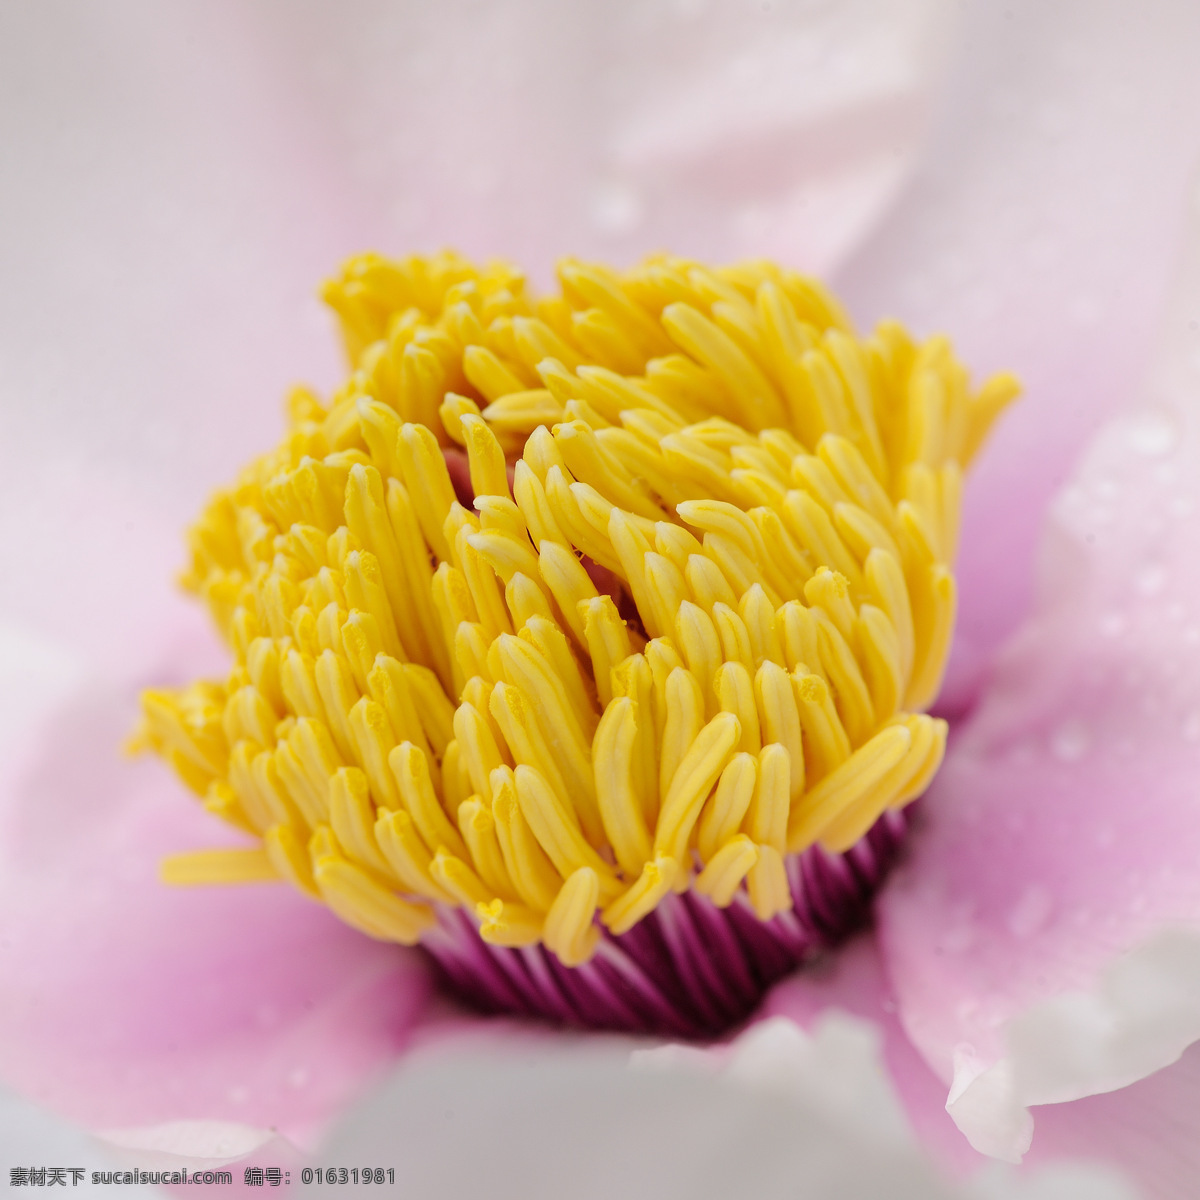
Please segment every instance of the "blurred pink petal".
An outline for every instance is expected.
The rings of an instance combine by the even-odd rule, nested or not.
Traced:
[[[960,734],[924,807],[924,828],[914,837],[911,858],[879,903],[882,945],[907,1032],[951,1089],[950,1111],[975,1145],[987,1153],[1020,1158],[1032,1129],[1023,1106],[1056,1102],[1119,1088],[1172,1062],[1200,1033],[1200,839],[1194,798],[1200,762],[1200,572],[1190,531],[1200,499],[1195,463],[1200,444],[1200,195],[1194,195],[1190,238],[1160,360],[1145,406],[1107,425],[1052,508],[1039,610],[1001,662],[977,715]]]
[[[859,0],[831,7],[629,0],[558,7],[520,0],[496,5],[440,4],[435,9],[360,2],[349,20],[343,7],[263,4],[256,11],[277,57],[277,74],[290,82],[300,103],[315,103],[347,177],[366,195],[388,197],[388,237],[398,247],[429,250],[451,243],[472,257],[512,257],[542,281],[559,255],[626,260],[661,248],[714,260],[772,254],[824,272],[850,251],[879,218],[915,165],[957,26],[955,7],[946,0],[905,0],[882,9]]]
[[[116,750],[134,715],[138,679],[81,687],[39,727],[15,778],[10,771],[2,843],[6,851],[0,897],[0,941],[5,962],[0,984],[0,1076],[33,1099],[94,1129],[149,1125],[166,1117],[223,1119],[275,1128],[303,1142],[403,1048],[425,1010],[429,984],[424,964],[408,951],[368,941],[335,920],[326,910],[279,886],[213,891],[168,889],[159,882],[157,863],[165,853],[199,844],[236,841],[236,835],[217,831],[205,813],[164,788],[159,764],[122,762]]]
[[[324,1162],[397,1162],[396,1180],[414,1195],[458,1196],[479,1193],[529,1200],[562,1195],[564,1187],[581,1200],[650,1191],[661,1200],[702,1196],[804,1197],[819,1200],[886,1195],[893,1200],[1059,1200],[1083,1195],[1092,1200],[1128,1200],[1134,1193],[1120,1173],[1100,1164],[1056,1163],[1030,1174],[995,1165],[971,1180],[950,1180],[908,1126],[880,1059],[878,1032],[869,1021],[827,1011],[808,1034],[783,1017],[763,1020],[718,1055],[672,1044],[630,1053],[621,1040],[598,1037],[554,1049],[493,1045],[467,1053],[443,1046],[436,1056],[415,1053],[398,1066],[384,1084],[345,1115],[322,1152]]]
[[[1026,397],[1007,414],[972,474],[966,496],[959,566],[960,610],[952,663],[941,704],[953,710],[971,702],[985,678],[992,653],[1016,630],[1032,601],[1035,554],[1046,508],[1089,436],[1133,394],[1143,374],[1176,254],[1185,181],[1200,153],[1200,83],[1192,51],[1200,40],[1200,7],[1169,3],[1129,6],[1071,0],[1053,4],[977,4],[966,7],[963,36],[937,129],[913,182],[875,236],[864,243],[836,281],[864,322],[895,315],[923,333],[944,330],[977,374],[1012,369],[1026,383]]]

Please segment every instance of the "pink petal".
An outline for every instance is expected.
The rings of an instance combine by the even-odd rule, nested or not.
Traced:
[[[1066,1160],[1109,1164],[1157,1200],[1183,1200],[1192,1196],[1200,1167],[1200,1047],[1194,1046],[1176,1063],[1139,1082],[1117,1091],[1036,1109],[1037,1138],[1022,1167],[1043,1171]],[[810,1032],[834,1009],[871,1021],[880,1032],[882,1060],[911,1127],[926,1151],[953,1177],[976,1175],[985,1159],[968,1145],[945,1110],[946,1086],[930,1068],[903,1029],[895,994],[887,980],[876,938],[863,936],[814,969],[800,972],[773,988],[758,1016],[761,1021],[783,1016]]]
[[[971,6],[938,129],[912,185],[875,237],[864,245],[838,279],[864,323],[892,314],[922,333],[946,332],[978,378],[1001,369],[1017,372],[1028,392],[1003,421],[969,480],[960,566],[961,606],[953,663],[941,703],[957,709],[974,699],[993,654],[1026,614],[1033,599],[1034,558],[1045,510],[1089,436],[1128,400],[1144,370],[1175,254],[1186,177],[1200,151],[1200,77],[1194,69],[1193,47],[1200,41],[1200,8],[1186,4],[1143,5],[1136,11],[1079,3]]]
[[[42,723],[19,778],[10,778],[2,843],[7,849],[0,912],[0,1076],[36,1101],[96,1129],[146,1125],[169,1119],[210,1118],[273,1127],[296,1139],[307,1139],[403,1047],[424,1010],[429,985],[424,964],[404,949],[370,942],[282,884],[228,889],[167,889],[157,878],[157,862],[168,852],[238,841],[220,828],[153,762],[121,762],[116,747],[133,720],[137,684],[127,681],[79,691]]]
[[[1037,1133],[1034,1146],[1025,1161],[1032,1165],[1060,1156],[1092,1159],[1113,1164],[1141,1188],[1143,1196],[1157,1200],[1192,1200],[1200,1173],[1200,1047],[1193,1045],[1172,1065],[1139,1082],[1115,1092],[1086,1097],[1069,1103],[1041,1107],[1036,1110]]]
[[[882,1059],[909,1121],[919,1140],[947,1169],[960,1176],[978,1168],[983,1160],[963,1139],[945,1110],[945,1087],[929,1067],[901,1027],[895,998],[888,984],[875,937],[863,935],[841,949],[835,956],[778,984],[768,995],[756,1019],[785,1017],[809,1031],[825,1013],[834,1008],[873,1022],[880,1031]]]
[[[906,1029],[938,1075],[952,1084],[951,1111],[977,1148],[1018,1158],[1032,1128],[1022,1108],[1118,1088],[1171,1062],[1200,1034],[1200,825],[1195,799],[1200,762],[1200,561],[1194,553],[1192,523],[1200,501],[1200,360],[1195,352],[1200,302],[1200,237],[1193,236],[1148,405],[1108,424],[1054,506],[1044,554],[1043,597],[1037,615],[1006,654],[976,718],[961,732],[927,801],[909,862],[880,903],[882,944]]]
[[[317,103],[346,173],[365,194],[389,199],[389,240],[395,247],[428,249],[447,242],[479,257],[509,256],[543,281],[559,254],[625,260],[662,248],[715,260],[770,253],[825,271],[869,231],[911,170],[943,70],[956,14],[947,0],[906,0],[883,11],[859,0],[826,10],[820,7],[652,5],[637,0],[559,11],[525,0],[497,8],[445,3],[429,9],[368,8],[348,22],[340,11],[317,6],[293,12],[264,30],[277,54],[279,74],[296,84],[295,103]]]

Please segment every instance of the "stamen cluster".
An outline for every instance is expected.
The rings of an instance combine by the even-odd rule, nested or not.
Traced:
[[[940,764],[947,726],[923,713],[938,691],[952,631],[961,472],[1017,386],[1003,375],[974,390],[942,337],[918,345],[894,322],[861,339],[820,284],[763,262],[716,269],[661,256],[623,273],[570,261],[559,266],[560,295],[534,300],[517,270],[443,254],[425,259],[354,258],[325,294],[340,320],[353,372],[327,403],[302,388],[291,395],[287,436],[213,500],[191,533],[187,585],[205,599],[236,659],[229,678],[145,694],[143,735],[216,814],[260,840],[260,849],[183,854],[166,865],[177,882],[283,877],[371,936],[411,944],[433,933],[445,908],[465,910],[484,942],[508,948],[542,944],[568,967],[588,962],[600,937],[628,932],[674,892],[695,891],[719,907],[746,905],[764,922],[793,906],[784,859],[818,843],[833,853],[855,846],[882,814],[919,796]]]

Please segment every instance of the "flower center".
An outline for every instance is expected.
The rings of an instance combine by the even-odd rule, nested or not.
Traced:
[[[237,659],[228,680],[145,694],[143,740],[165,756],[211,811],[261,840],[258,849],[184,853],[164,866],[173,882],[229,882],[281,876],[372,937],[425,946],[460,990],[486,1004],[601,1025],[703,1032],[737,1019],[771,980],[857,923],[904,826],[897,812],[925,789],[942,759],[946,724],[923,713],[939,687],[955,617],[954,555],[962,471],[1017,386],[1003,375],[974,392],[943,338],[917,345],[893,322],[861,340],[820,285],[764,262],[719,269],[658,257],[624,274],[571,261],[560,266],[561,296],[531,300],[517,271],[442,255],[427,259],[355,258],[324,294],[340,318],[353,373],[328,403],[297,389],[285,439],[216,496],[191,533],[187,585],[205,599]]]

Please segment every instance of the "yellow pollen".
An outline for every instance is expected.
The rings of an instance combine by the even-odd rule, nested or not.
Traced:
[[[146,692],[136,743],[158,751],[212,812],[257,840],[251,847],[176,854],[162,868],[172,884],[286,880],[371,937],[412,944],[436,927],[438,906],[460,907],[495,946],[543,945],[569,967],[589,961],[602,932],[625,933],[672,893],[694,889],[722,908],[740,895],[762,921],[792,907],[784,859],[817,843],[836,853],[852,847],[884,812],[919,796],[941,764],[947,725],[924,714],[939,689],[955,620],[954,560],[963,472],[1018,386],[1005,374],[974,390],[943,337],[919,343],[892,321],[861,338],[821,284],[765,262],[715,269],[663,255],[623,273],[569,260],[559,266],[561,297],[533,298],[516,268],[441,255],[395,261],[369,254],[351,260],[323,293],[341,323],[351,374],[327,400],[297,388],[283,440],[216,495],[190,533],[186,585],[206,602],[234,657],[229,679]]]

